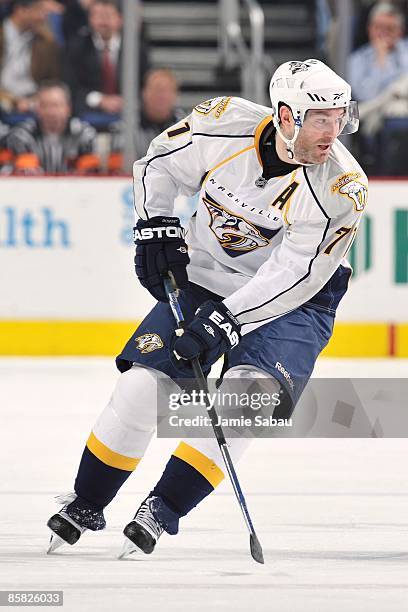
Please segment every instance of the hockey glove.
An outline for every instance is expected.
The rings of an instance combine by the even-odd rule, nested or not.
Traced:
[[[190,260],[187,251],[187,246],[184,239],[185,231],[180,224],[180,220],[176,217],[165,217],[157,216],[147,220],[139,220],[134,229],[134,237],[136,246],[135,265],[136,274],[140,282],[158,301],[167,302],[167,298],[163,286],[163,276],[171,272],[178,287],[182,288],[186,286],[188,282],[186,267]]]
[[[182,359],[189,360],[198,357],[205,365],[209,366],[213,364],[221,355],[230,350],[238,344],[240,340],[240,325],[237,320],[222,302],[206,301],[198,309],[193,320],[186,328],[183,334],[178,337],[174,345],[174,352],[177,357]]]

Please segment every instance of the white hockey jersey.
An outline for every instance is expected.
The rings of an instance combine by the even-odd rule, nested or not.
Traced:
[[[189,224],[187,238],[191,262],[188,268],[189,280],[225,298],[224,302],[241,323],[243,334],[308,302],[333,311],[337,305],[332,281],[342,266],[349,266],[344,258],[353,240],[367,200],[367,178],[355,159],[339,141],[335,141],[328,161],[319,165],[293,167],[293,171],[262,181],[263,163],[260,151],[261,136],[272,126],[271,109],[237,98],[224,97],[211,100],[197,106],[189,116],[153,140],[146,156],[134,164],[134,191],[136,211],[141,218],[173,214],[174,200],[178,194],[192,195],[199,192],[197,209]],[[317,300],[320,291],[323,297]]]

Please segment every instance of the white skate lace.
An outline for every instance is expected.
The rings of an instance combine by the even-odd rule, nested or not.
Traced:
[[[68,492],[57,495],[55,498],[56,503],[60,504],[67,505],[74,501],[77,497],[76,493],[72,492]]]
[[[159,523],[158,523],[150,509],[149,499],[142,504],[137,513],[134,520],[145,528],[156,540],[160,537],[164,530]]]
[[[79,523],[72,519],[72,517],[67,514],[65,510],[66,510],[67,506],[77,498],[76,492],[65,492],[67,493],[62,493],[54,497],[56,503],[64,505],[61,509],[58,514],[63,517],[77,529],[82,533],[87,529],[82,527]]]
[[[103,513],[91,508],[81,507],[71,509],[69,515],[67,510],[68,506],[79,496],[74,492],[67,492],[54,497],[57,503],[63,504],[63,506],[58,513],[83,533],[87,529],[96,530],[103,529],[106,525]]]

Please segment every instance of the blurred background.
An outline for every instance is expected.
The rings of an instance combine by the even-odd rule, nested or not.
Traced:
[[[182,118],[199,102],[221,95],[238,95],[268,107],[268,82],[275,68],[286,60],[322,59],[352,84],[353,97],[360,102],[360,132],[343,139],[370,177],[369,205],[349,257],[354,269],[351,289],[340,305],[334,338],[325,352],[325,357],[378,358],[408,357],[408,39],[406,35],[408,0],[385,2],[357,0],[183,0],[0,0],[0,227],[1,286],[0,299],[0,356],[115,355],[153,303],[134,277],[132,230],[134,224],[131,161],[144,155],[152,138]],[[175,211],[186,223],[195,206],[194,198],[179,197]]]

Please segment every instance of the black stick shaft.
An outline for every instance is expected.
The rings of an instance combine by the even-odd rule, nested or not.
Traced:
[[[222,428],[218,423],[218,416],[215,408],[210,406],[208,402],[208,396],[209,392],[207,382],[202,370],[199,358],[193,358],[191,363],[199,390],[204,392],[204,396],[206,399],[206,405],[216,439],[218,444],[235,494],[241,510],[250,535],[250,548],[252,557],[259,563],[264,563],[262,548],[255,531],[247,506],[246,501],[239,482]],[[164,277],[163,281],[170,306],[179,329],[184,330],[185,326],[184,318],[177,297],[178,292],[170,278]]]

